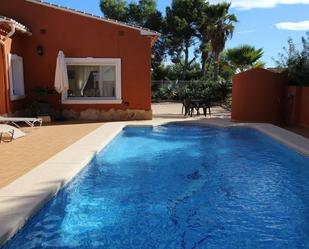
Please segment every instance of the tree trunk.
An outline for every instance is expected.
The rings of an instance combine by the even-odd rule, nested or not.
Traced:
[[[190,44],[186,43],[185,52],[185,59],[183,68],[181,78],[183,80],[185,80],[187,75],[187,72],[189,64],[189,45]]]
[[[216,82],[218,80],[219,76],[219,57],[217,53],[215,55],[214,70],[214,81]]]
[[[206,66],[206,62],[208,58],[208,52],[202,52],[202,57],[201,55],[202,59],[202,76],[205,80],[206,78],[206,72],[207,74]]]

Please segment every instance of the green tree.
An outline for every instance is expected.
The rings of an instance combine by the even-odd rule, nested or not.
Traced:
[[[165,18],[156,8],[156,0],[145,0],[133,1],[129,3],[125,0],[100,0],[100,6],[102,11],[106,17],[119,20],[161,32],[163,34],[158,40],[153,47],[153,54],[152,67],[154,70],[153,77],[157,79],[167,73],[178,79],[184,80],[198,77],[206,79],[211,77],[217,80],[221,69],[225,71],[221,73],[228,76],[226,63],[223,68],[220,64],[220,54],[224,50],[225,44],[228,38],[232,37],[234,29],[234,25],[237,20],[235,15],[229,13],[230,4],[226,3],[211,5],[208,1],[202,0],[173,0],[171,6],[166,8],[166,14]],[[171,59],[174,65],[166,67],[162,64],[167,52]],[[198,48],[195,50],[193,59],[189,50],[199,44]],[[201,58],[201,65],[197,66],[197,58]],[[208,74],[211,70],[212,74]],[[171,73],[172,69],[175,72]]]
[[[263,55],[263,48],[257,49],[253,46],[247,45],[242,45],[235,48],[227,49],[226,54],[227,59],[234,69],[235,71],[238,70],[242,72],[248,69],[255,67],[263,67],[263,62],[259,61]]]
[[[100,7],[105,17],[114,19],[126,22],[130,24],[137,25],[157,31],[162,32],[163,25],[164,23],[164,19],[161,12],[156,9],[156,0],[141,0],[137,2],[132,2],[128,4],[126,0],[100,0]],[[153,47],[153,55],[152,66],[154,71],[158,69],[164,58],[166,50],[163,37],[160,37],[156,43]]]
[[[191,61],[189,58],[189,49],[195,44],[197,35],[196,24],[196,20],[199,13],[199,9],[203,2],[203,0],[173,0],[171,7],[166,7],[166,27],[165,31],[166,37],[166,41],[168,48],[169,54],[173,62],[182,66],[182,70],[180,75],[180,79],[186,79],[188,69],[195,60],[194,57]]]
[[[226,52],[227,51],[225,51],[220,54],[220,63],[219,67],[220,75],[221,77],[228,81],[231,81],[232,77],[235,73],[235,71],[233,67],[231,65],[227,57]]]
[[[131,2],[128,4],[126,0],[100,0],[100,7],[105,17],[114,19],[125,22],[142,26],[146,28],[153,28],[152,25],[156,26],[161,29],[160,25],[163,21],[156,19],[162,17],[161,13],[156,9],[156,0],[140,0],[136,3],[137,2]],[[157,23],[151,19],[155,19],[160,22]]]
[[[109,18],[117,20],[126,22],[128,18],[128,12],[125,0],[101,0],[100,3],[100,7],[102,11],[107,18]]]
[[[154,29],[157,25],[158,24],[152,21],[151,20],[157,17],[161,17],[162,19],[162,15],[160,15],[156,8],[156,1],[154,0],[141,0],[137,3],[135,2],[131,2],[131,3],[127,5],[127,13],[128,17],[126,21],[133,24],[139,25],[143,27]],[[161,20],[157,20],[159,25],[160,25]],[[161,29],[161,26],[156,27],[160,29]]]
[[[206,64],[208,60],[209,62],[209,55],[211,51],[211,45],[210,40],[211,42],[210,33],[211,21],[209,17],[208,18],[209,3],[205,1],[206,2],[202,2],[199,9],[200,9],[200,13],[197,17],[196,22],[197,35],[200,41],[199,51],[201,55],[201,68],[203,77],[205,80],[207,74],[206,69]]]
[[[154,80],[179,80],[179,75],[181,74],[182,70],[182,64],[177,63],[179,64],[163,65],[165,64],[160,65],[158,70],[157,70],[153,76]],[[195,62],[191,63],[189,67],[187,72],[187,76],[186,80],[199,80],[201,77],[201,68],[199,63]]]
[[[232,37],[235,28],[234,24],[238,21],[234,14],[229,14],[229,10],[231,5],[230,3],[221,3],[219,4],[211,5],[205,10],[208,16],[210,21],[209,32],[210,41],[212,49],[214,60],[214,80],[217,80],[219,75],[219,63],[220,53],[224,50],[227,39]]]
[[[283,70],[288,69],[288,79],[290,85],[307,86],[309,85],[308,78],[309,80],[309,32],[307,32],[305,36],[301,38],[302,47],[299,50],[296,46],[292,38],[288,38],[288,47],[283,48],[285,53],[279,53],[279,59],[274,61],[278,67]]]

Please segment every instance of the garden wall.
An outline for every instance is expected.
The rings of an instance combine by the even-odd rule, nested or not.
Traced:
[[[232,120],[246,122],[259,122],[282,123],[284,120],[284,109],[285,89],[287,80],[284,74],[273,72],[265,69],[257,68],[233,76],[232,103]]]
[[[258,122],[285,123],[291,125],[297,125],[309,127],[309,87],[287,86],[287,75],[284,73],[278,73],[263,69],[253,69],[242,73],[238,74],[233,77],[232,104],[232,120],[244,122]]]
[[[287,104],[288,110],[286,120],[287,123],[291,125],[299,125],[307,127],[309,127],[309,87],[303,87],[289,86],[287,89]]]
[[[303,87],[302,90],[301,102],[300,107],[301,105],[300,112],[300,124],[309,128],[309,87]]]

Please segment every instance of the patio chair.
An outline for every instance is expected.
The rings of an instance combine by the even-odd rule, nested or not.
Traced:
[[[201,106],[203,109],[203,113],[206,118],[207,115],[207,109],[209,112],[210,117],[211,115],[211,102],[210,98],[206,98],[208,99],[204,99],[201,105]]]
[[[184,116],[187,116],[188,115],[192,117],[194,110],[194,106],[189,98],[187,98],[183,100],[182,114],[183,114],[183,110],[185,111],[184,114]]]
[[[14,138],[14,140],[21,137],[25,136],[25,133],[24,133],[20,130],[15,127],[9,125],[1,124],[0,125],[0,144],[3,140],[6,134],[9,137],[7,141],[6,139],[6,142],[11,142]]]
[[[37,124],[39,126],[43,125],[42,124],[42,119],[40,118],[36,118],[18,117],[8,117],[0,116],[0,123],[4,123],[11,124],[15,125],[18,129],[19,128],[21,127],[16,123],[24,123],[29,126],[33,128]]]

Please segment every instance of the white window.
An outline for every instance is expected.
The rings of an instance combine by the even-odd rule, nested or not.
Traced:
[[[66,60],[69,83],[69,90],[62,95],[62,103],[67,104],[98,104],[103,103],[114,104],[118,104],[122,103],[121,96],[121,59],[87,58],[67,58]]]
[[[23,62],[23,58],[17,55],[13,54],[9,54],[9,61],[10,81],[10,99],[13,100],[17,100],[25,97],[24,80]]]

